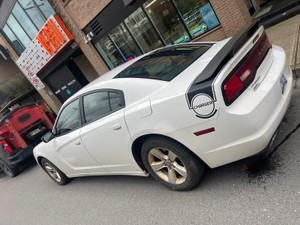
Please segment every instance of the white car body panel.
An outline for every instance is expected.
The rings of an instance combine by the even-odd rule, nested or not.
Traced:
[[[132,145],[134,141],[143,136],[155,134],[172,138],[184,145],[202,159],[209,167],[214,168],[258,153],[264,149],[269,143],[284,115],[290,102],[292,91],[292,72],[286,62],[286,57],[282,48],[276,46],[272,47],[259,67],[253,82],[232,104],[226,106],[221,88],[223,81],[255,44],[254,39],[257,35],[261,36],[264,28],[260,28],[249,39],[221,70],[213,81],[212,88],[215,99],[214,104],[216,112],[207,118],[200,118],[196,116],[194,111],[190,109],[187,102],[186,93],[193,82],[204,69],[212,59],[229,40],[224,40],[215,44],[191,65],[170,82],[146,79],[128,78],[112,79],[117,74],[141,58],[141,56],[113,70],[91,83],[71,97],[63,106],[67,105],[73,99],[87,92],[102,89],[113,89],[122,90],[124,94],[126,107],[103,118],[85,125],[77,131],[55,138],[46,144],[42,143],[33,150],[37,161],[40,156],[46,158],[63,171],[67,176],[72,177],[88,175],[110,175],[114,174],[145,175],[135,160],[132,153]],[[283,73],[286,77],[287,82],[283,95],[281,91],[280,80]],[[215,131],[197,137],[194,133],[211,128]],[[83,143],[79,146],[74,144],[79,140]]]
[[[92,156],[103,168],[107,173],[115,173],[122,174],[122,173],[129,174],[127,173],[133,174],[137,171],[141,172],[132,155],[131,150],[132,140],[129,134],[126,123],[125,124],[123,113],[124,109],[120,109],[122,110],[116,112],[109,115],[104,118],[97,120],[88,124],[82,128],[80,134],[82,142],[86,149]]]

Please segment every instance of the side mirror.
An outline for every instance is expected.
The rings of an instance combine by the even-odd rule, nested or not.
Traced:
[[[49,132],[48,132],[44,135],[42,136],[41,140],[46,143],[50,142],[55,136],[50,130]]]

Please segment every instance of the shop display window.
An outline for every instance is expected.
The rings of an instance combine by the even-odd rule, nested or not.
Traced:
[[[146,0],[141,6],[125,19],[114,29],[98,42],[94,45],[97,49],[108,66],[111,69],[127,61],[128,57],[134,57],[166,45],[178,44],[190,41],[212,29],[220,25],[219,21],[216,16],[209,0]]]
[[[127,18],[124,21],[126,25],[131,32],[134,36],[140,45],[144,52],[147,52],[163,46],[160,39],[159,39],[158,35],[141,8],[139,8]]]
[[[125,58],[126,59],[130,56],[136,57],[142,54],[141,50],[140,50],[130,34],[129,33],[127,29],[125,27],[123,23],[122,23],[109,33],[109,35],[112,40],[117,47],[121,52],[121,53]]]
[[[178,0],[174,0],[176,7],[181,15],[186,25],[187,26],[192,37],[196,37],[219,25],[219,22],[208,0],[184,0],[186,1]]]
[[[109,36],[104,36],[100,41],[95,44],[96,49],[99,51],[107,65],[111,69],[125,62],[125,60],[121,54],[108,37]]]
[[[148,0],[142,5],[151,19],[153,23],[164,39],[164,40],[167,45],[172,44],[176,44],[189,41],[190,39],[188,34],[180,20],[178,15],[175,9],[171,3],[171,0]]]

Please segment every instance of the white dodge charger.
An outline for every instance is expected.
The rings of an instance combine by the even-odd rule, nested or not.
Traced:
[[[55,182],[62,185],[68,183],[72,177],[99,175],[134,175],[145,176],[149,174],[169,188],[177,190],[189,190],[199,183],[206,165],[214,168],[257,154],[269,145],[288,107],[291,98],[293,77],[290,68],[286,63],[286,57],[282,48],[270,44],[263,28],[254,22],[231,38],[215,43],[191,43],[166,47],[158,49],[137,58],[107,73],[85,87],[71,97],[63,104],[52,132],[48,133],[42,138],[43,142],[34,149],[34,155],[38,163]]]

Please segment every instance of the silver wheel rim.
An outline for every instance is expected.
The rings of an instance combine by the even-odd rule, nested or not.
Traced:
[[[154,172],[163,180],[169,183],[174,184],[181,184],[185,182],[187,178],[187,171],[185,166],[181,159],[173,152],[167,149],[157,147],[150,150],[148,156],[148,160],[149,164]]]
[[[44,165],[45,168],[48,174],[57,182],[61,182],[61,177],[57,170],[51,165],[50,164],[46,162]]]

